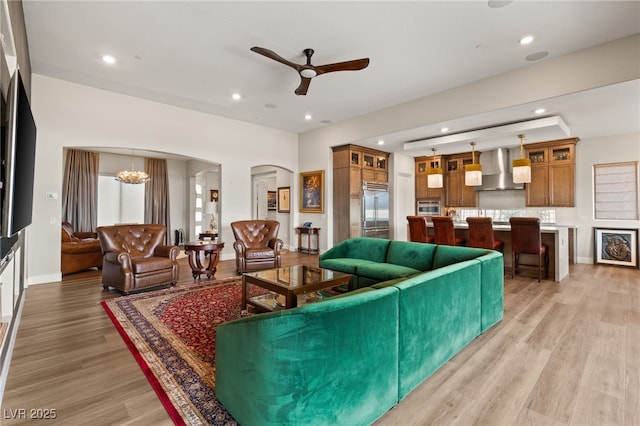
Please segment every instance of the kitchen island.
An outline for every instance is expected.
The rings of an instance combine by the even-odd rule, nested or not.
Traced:
[[[558,282],[562,281],[569,273],[569,265],[575,262],[575,249],[576,227],[569,225],[541,224],[542,243],[549,245],[549,279],[553,279]],[[494,239],[500,240],[504,242],[504,261],[505,269],[510,270],[512,266],[511,251],[511,229],[509,223],[493,222]],[[456,230],[456,236],[463,238],[469,242],[468,225],[466,221],[454,221],[454,226]],[[521,254],[521,263],[528,264],[537,264],[537,260],[535,255],[529,255]],[[431,222],[428,226],[432,227]]]

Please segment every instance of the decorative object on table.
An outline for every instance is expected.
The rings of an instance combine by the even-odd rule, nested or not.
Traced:
[[[594,228],[594,263],[598,263],[625,266],[634,267],[638,267],[638,229],[622,229]]]
[[[482,185],[482,168],[480,164],[475,164],[475,150],[476,142],[471,142],[472,150],[472,164],[465,165],[465,186],[478,186]]]
[[[307,228],[311,228],[312,226],[312,222],[304,222],[303,225],[303,227]]]
[[[213,202],[217,202],[219,197],[219,191],[216,189],[211,189],[210,192],[210,201]]]
[[[443,169],[440,167],[430,167],[427,171],[427,184],[428,188],[443,188]],[[432,150],[434,158],[435,159],[435,155],[437,148],[433,147]],[[436,164],[435,160],[431,163]]]
[[[209,233],[216,234],[218,233],[217,222],[217,202],[213,201],[211,202],[207,202],[205,206],[205,214],[211,215],[211,219],[209,225]]]
[[[121,183],[130,184],[140,184],[145,183],[150,180],[149,176],[146,172],[142,171],[136,171],[134,164],[134,152],[132,149],[132,156],[131,154],[132,162],[131,171],[127,170],[123,170],[116,173],[115,179]]]
[[[324,170],[317,170],[319,171],[304,172],[300,174],[300,212],[305,213],[324,213]]]
[[[279,187],[277,190],[277,211],[280,213],[290,213],[290,187]]]
[[[520,158],[512,161],[513,177],[513,183],[531,183],[531,161],[527,158],[524,157],[523,141],[525,137],[523,134],[519,134],[517,138],[520,138]]]
[[[277,207],[277,202],[276,191],[267,191],[267,210],[270,211],[276,211]]]
[[[182,283],[177,287],[116,298],[100,302],[150,383],[174,424],[237,425],[236,421],[216,398],[215,391],[216,362],[215,343],[217,326],[221,323],[241,318],[243,314],[241,310],[242,286],[239,277],[223,280]],[[211,321],[202,321],[202,318],[211,318]]]
[[[300,76],[301,80],[300,84],[294,93],[297,95],[306,95],[312,78],[327,73],[339,71],[354,71],[361,70],[367,67],[369,63],[369,58],[364,58],[337,63],[315,66],[311,64],[311,57],[314,53],[313,49],[309,48],[302,50],[306,57],[306,64],[296,64],[282,57],[269,49],[258,47],[253,47],[249,50],[288,66],[296,70]]]

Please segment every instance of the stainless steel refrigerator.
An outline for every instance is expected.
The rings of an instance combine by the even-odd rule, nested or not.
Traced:
[[[363,188],[362,211],[362,235],[366,237],[389,238],[389,199],[388,184],[369,182],[363,182]]]

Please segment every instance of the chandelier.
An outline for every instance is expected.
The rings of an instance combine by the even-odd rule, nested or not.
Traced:
[[[145,172],[141,171],[136,171],[134,165],[134,155],[132,149],[132,164],[131,171],[127,170],[120,171],[116,173],[115,179],[121,183],[130,184],[140,184],[148,182],[150,179],[149,175]]]

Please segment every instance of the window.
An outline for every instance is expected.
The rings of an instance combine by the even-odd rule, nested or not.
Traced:
[[[638,162],[624,162],[622,163],[594,164],[593,168],[594,178],[594,218],[602,220],[638,220],[638,180],[637,176]]]

